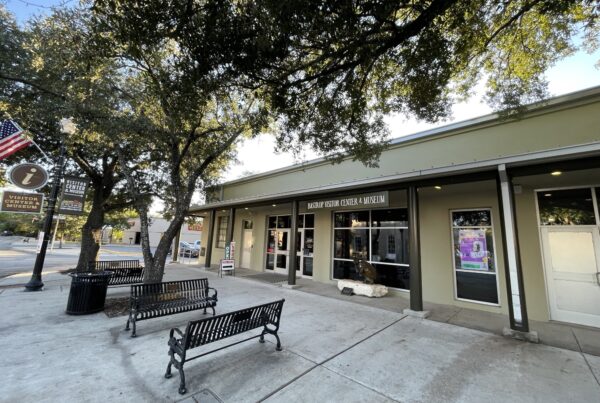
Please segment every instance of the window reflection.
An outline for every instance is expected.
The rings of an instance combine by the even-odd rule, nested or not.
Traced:
[[[589,188],[579,189],[557,190],[537,192],[540,219],[541,225],[596,225],[591,189]]]

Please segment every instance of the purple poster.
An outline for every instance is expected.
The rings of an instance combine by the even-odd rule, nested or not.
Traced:
[[[461,229],[459,232],[459,244],[461,264],[460,269],[467,270],[475,270],[488,271],[488,257],[486,241],[485,230],[467,229]]]

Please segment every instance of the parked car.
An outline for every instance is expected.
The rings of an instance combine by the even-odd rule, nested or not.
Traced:
[[[1,236],[12,236],[15,234],[12,231],[8,230],[4,230],[0,235]]]
[[[197,247],[193,244],[183,241],[181,241],[179,247],[179,254],[180,256],[189,257],[198,257],[199,255],[199,247]]]

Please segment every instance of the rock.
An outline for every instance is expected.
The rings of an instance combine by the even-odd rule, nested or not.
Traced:
[[[352,280],[338,280],[337,286],[340,291],[345,287],[352,288],[354,293],[357,295],[363,295],[369,297],[380,297],[384,296],[388,293],[388,289],[386,286],[379,284],[366,284],[360,281]]]

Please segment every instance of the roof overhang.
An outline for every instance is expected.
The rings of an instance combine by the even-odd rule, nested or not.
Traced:
[[[325,186],[298,189],[293,191],[256,195],[249,197],[216,202],[190,208],[190,213],[200,213],[215,209],[261,206],[275,202],[282,203],[289,202],[293,200],[308,200],[318,196],[327,196],[333,194],[341,194],[359,191],[374,191],[384,189],[390,189],[390,185],[400,189],[413,185],[420,187],[456,183],[461,183],[492,179],[496,177],[498,166],[504,164],[513,176],[528,175],[550,171],[559,165],[565,170],[571,169],[576,170],[600,166],[600,141],[588,144],[566,147],[493,159],[409,172],[361,180],[342,182]]]

